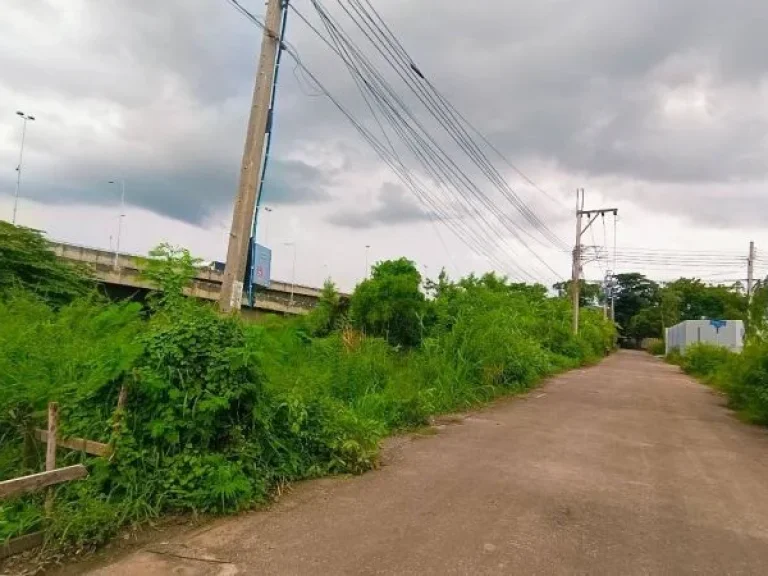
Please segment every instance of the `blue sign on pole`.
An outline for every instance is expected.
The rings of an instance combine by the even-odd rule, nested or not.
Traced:
[[[710,325],[714,327],[716,329],[716,333],[719,334],[719,330],[727,325],[727,321],[723,320],[710,320]]]
[[[253,262],[251,268],[251,285],[261,286],[266,288],[270,288],[271,272],[271,250],[268,248],[259,244],[254,241],[252,248],[252,254]]]

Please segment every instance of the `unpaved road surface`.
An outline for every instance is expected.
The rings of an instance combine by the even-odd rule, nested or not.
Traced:
[[[101,575],[296,574],[308,575],[581,574],[768,574],[768,438],[763,430],[740,423],[724,407],[719,395],[645,354],[621,352],[596,367],[564,374],[523,398],[506,401],[439,430],[437,436],[396,441],[383,468],[360,477],[302,483],[270,510],[228,519],[168,543],[159,543],[92,573]]]

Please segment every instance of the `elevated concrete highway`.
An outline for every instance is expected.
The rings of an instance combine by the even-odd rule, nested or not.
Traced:
[[[140,276],[143,257],[127,254],[120,254],[115,267],[115,253],[105,250],[65,243],[53,242],[52,249],[59,257],[80,264],[86,265],[91,271],[93,277],[108,288],[119,289],[124,293],[128,290],[147,292],[155,288]],[[293,286],[293,299],[291,299],[291,283],[273,280],[269,289],[259,287],[254,307],[247,306],[247,297],[243,299],[243,313],[250,314],[265,312],[298,315],[305,314],[313,308],[321,296],[321,289],[298,285]],[[189,296],[205,300],[214,301],[218,300],[224,272],[208,268],[200,268],[190,287],[186,292]]]

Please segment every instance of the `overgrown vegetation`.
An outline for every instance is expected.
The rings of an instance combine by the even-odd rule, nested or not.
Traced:
[[[750,297],[739,282],[728,286],[707,284],[699,280],[682,278],[659,285],[639,273],[617,274],[616,320],[626,346],[639,346],[642,342],[652,354],[663,354],[665,350],[663,341],[664,329],[685,320],[709,319],[716,320],[741,320],[745,322],[746,336],[742,353],[734,353],[720,346],[702,343],[687,347],[683,354],[673,349],[667,357],[668,361],[679,365],[688,373],[699,378],[723,391],[728,396],[730,405],[747,420],[768,426],[768,280],[758,280]]]
[[[699,378],[725,393],[732,408],[739,412],[744,419],[750,422],[768,426],[768,343],[760,339],[753,339],[748,341],[742,353],[735,353],[719,346],[706,344],[696,344],[686,349],[684,355],[676,351],[668,357],[668,361],[678,364],[686,372]]]
[[[768,332],[766,332],[766,319],[768,315],[768,287],[761,283],[753,295],[746,311],[747,332],[743,350],[738,354],[716,345],[700,343],[687,347],[682,354],[675,349],[667,357],[667,361],[680,365],[684,371],[719,389],[727,395],[731,407],[738,411],[745,420],[762,425],[768,425]]]
[[[14,500],[0,507],[0,540],[42,528],[52,546],[92,547],[109,539],[120,527],[171,512],[231,513],[265,501],[277,484],[333,473],[359,473],[375,465],[379,440],[392,431],[425,424],[432,414],[470,407],[500,395],[524,391],[549,374],[597,360],[613,346],[614,330],[597,312],[584,310],[580,336],[570,334],[570,308],[565,298],[549,298],[544,287],[513,284],[492,274],[452,282],[444,274],[421,290],[422,279],[415,264],[404,259],[379,263],[352,296],[349,308],[331,283],[326,284],[321,302],[307,318],[271,318],[261,325],[248,325],[235,318],[220,316],[212,307],[183,297],[182,290],[194,273],[196,261],[185,251],[164,245],[151,254],[146,274],[162,291],[149,300],[149,311],[133,303],[111,303],[79,288],[67,268],[60,288],[43,274],[33,282],[8,282],[0,300],[0,479],[42,469],[43,451],[30,432],[44,425],[44,409],[49,400],[60,403],[61,434],[108,443],[115,448],[111,458],[95,458],[59,449],[59,465],[84,461],[91,472],[87,479],[58,487],[52,517],[43,519],[41,495]],[[14,242],[33,247],[32,256],[46,262],[45,241],[35,231],[6,227]],[[18,277],[16,260],[5,258],[3,274]],[[128,390],[125,412],[115,411],[121,388]]]
[[[626,344],[639,346],[642,340],[664,338],[664,329],[686,320],[695,320],[703,318],[716,319],[744,320],[747,325],[752,324],[749,317],[748,298],[742,285],[738,282],[728,286],[705,283],[698,279],[682,278],[661,284],[653,281],[638,273],[617,274],[616,302],[615,309],[616,321]]]
[[[0,298],[4,298],[14,290],[21,289],[41,296],[52,305],[64,303],[87,292],[89,283],[83,270],[77,268],[58,259],[54,253],[48,249],[48,243],[41,234],[29,229],[18,227],[0,220]]]

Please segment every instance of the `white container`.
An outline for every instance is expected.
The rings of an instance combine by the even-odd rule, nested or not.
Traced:
[[[677,349],[683,354],[687,346],[701,342],[722,346],[734,352],[742,351],[745,331],[743,321],[739,320],[688,320],[666,329],[665,341],[667,355],[672,349]]]

